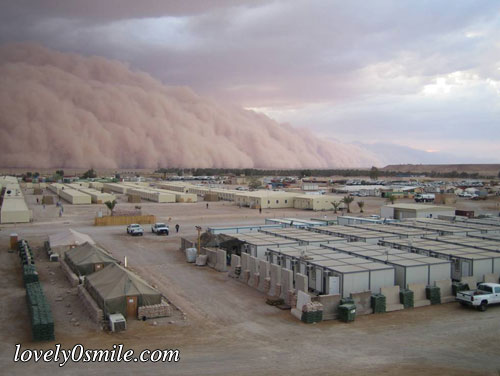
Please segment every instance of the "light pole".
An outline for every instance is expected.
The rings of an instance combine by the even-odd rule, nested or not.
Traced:
[[[201,233],[202,227],[200,226],[195,226],[195,227],[198,232],[198,256],[201,252]]]

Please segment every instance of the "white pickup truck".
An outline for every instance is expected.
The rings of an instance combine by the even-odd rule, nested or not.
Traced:
[[[151,227],[151,231],[152,233],[156,233],[158,235],[169,235],[169,227],[164,223],[156,223],[152,226]]]
[[[488,305],[500,303],[500,284],[490,283],[483,283],[479,284],[477,290],[464,291],[458,292],[456,298],[461,305],[466,306],[472,306],[476,308],[481,311],[486,311]]]
[[[144,231],[142,227],[138,224],[129,224],[131,225],[127,226],[127,233],[133,236],[143,236]]]

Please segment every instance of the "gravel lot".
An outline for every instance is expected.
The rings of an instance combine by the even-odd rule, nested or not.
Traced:
[[[147,363],[81,364],[69,363],[62,369],[68,375],[133,374],[209,375],[285,374],[348,375],[380,374],[385,375],[498,375],[500,371],[499,306],[482,313],[460,307],[456,303],[361,317],[349,324],[333,321],[310,325],[299,323],[289,313],[266,305],[264,295],[229,278],[226,274],[188,264],[179,249],[180,235],[195,238],[194,226],[263,223],[265,217],[291,216],[304,218],[321,217],[326,214],[292,210],[264,210],[260,216],[257,210],[239,208],[227,202],[211,202],[206,210],[204,202],[193,204],[165,204],[141,203],[143,212],[157,215],[159,221],[169,222],[172,231],[176,222],[181,225],[180,233],[162,237],[151,234],[147,225],[144,237],[133,238],[127,235],[124,227],[93,227],[93,219],[100,207],[105,212],[104,205],[64,206],[64,215],[60,219],[54,207],[36,205],[36,198],[28,193],[27,198],[34,211],[35,223],[15,226],[5,225],[0,227],[0,293],[1,300],[0,361],[6,375],[49,374],[61,369],[55,364],[13,363],[14,345],[20,342],[24,348],[53,348],[56,342],[66,349],[79,342],[89,348],[109,348],[116,343],[135,350],[177,348],[181,351],[181,360],[178,364]],[[116,334],[103,332],[88,320],[75,294],[64,278],[57,263],[49,263],[40,247],[50,234],[69,227],[90,235],[120,260],[127,256],[130,267],[155,286],[178,308],[171,318],[145,322],[131,321],[128,331]],[[19,262],[16,254],[7,252],[9,233],[16,231],[36,249],[37,265],[45,292],[54,311],[57,341],[53,343],[30,343],[30,331]],[[364,197],[366,214],[376,213],[384,200]],[[467,202],[463,206],[494,210],[498,202]],[[119,207],[134,207],[120,199]],[[359,213],[358,205],[352,205],[354,213]]]

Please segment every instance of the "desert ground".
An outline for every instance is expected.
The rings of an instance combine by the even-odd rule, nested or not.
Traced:
[[[174,231],[167,237],[158,237],[147,230],[143,237],[132,238],[126,234],[125,226],[107,227],[93,227],[93,219],[99,210],[106,212],[104,205],[73,206],[64,202],[64,214],[60,218],[55,206],[42,207],[28,190],[25,196],[34,213],[34,223],[18,225],[4,225],[0,227],[0,293],[1,300],[0,361],[4,375],[49,374],[61,372],[68,375],[135,374],[202,375],[330,375],[334,374],[355,375],[377,374],[386,375],[496,375],[500,374],[500,305],[482,313],[453,303],[376,315],[361,316],[351,323],[331,321],[308,325],[295,320],[290,313],[265,304],[265,295],[230,278],[224,273],[186,263],[184,254],[179,251],[180,237],[195,238],[195,225],[206,226],[264,223],[265,217],[335,218],[333,211],[321,213],[295,210],[259,210],[238,207],[228,202],[210,202],[208,210],[203,202],[188,204],[169,204],[141,203],[143,213],[156,215],[158,221],[168,222],[172,229],[177,222],[181,227],[179,235]],[[57,263],[50,263],[41,247],[48,235],[67,227],[86,233],[120,260],[127,256],[130,267],[161,291],[176,308],[171,318],[144,321],[129,321],[129,330],[119,333],[110,333],[99,330],[87,317],[76,295],[76,289],[70,287]],[[48,349],[60,342],[62,348],[69,349],[75,344],[82,344],[87,348],[109,348],[114,344],[122,343],[126,349],[180,349],[180,363],[69,363],[60,369],[56,363],[13,363],[13,357],[16,343],[21,343],[23,348]],[[35,250],[38,272],[53,312],[56,326],[56,342],[32,343],[30,337],[30,329],[19,260],[16,253],[8,253],[9,236],[14,231],[29,242]],[[498,201],[487,200],[483,202],[460,200],[456,207],[498,213]],[[377,213],[384,201],[377,198],[365,198],[365,215]],[[133,207],[120,197],[118,207]],[[354,214],[359,214],[358,206],[352,205]]]

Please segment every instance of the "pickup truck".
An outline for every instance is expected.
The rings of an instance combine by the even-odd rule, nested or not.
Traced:
[[[466,306],[472,306],[476,308],[481,311],[486,311],[488,305],[493,304],[500,303],[500,284],[492,283],[483,283],[478,285],[477,290],[463,291],[457,293],[456,299],[461,305]]]
[[[417,194],[416,196],[415,194],[414,200],[417,202],[433,202],[435,199],[435,194]]]
[[[131,224],[127,226],[127,234],[129,234],[133,236],[143,236],[144,231],[142,227],[138,224]]]
[[[155,224],[151,226],[151,231],[152,233],[156,233],[158,235],[169,235],[169,228],[166,224],[162,223],[155,223]]]

